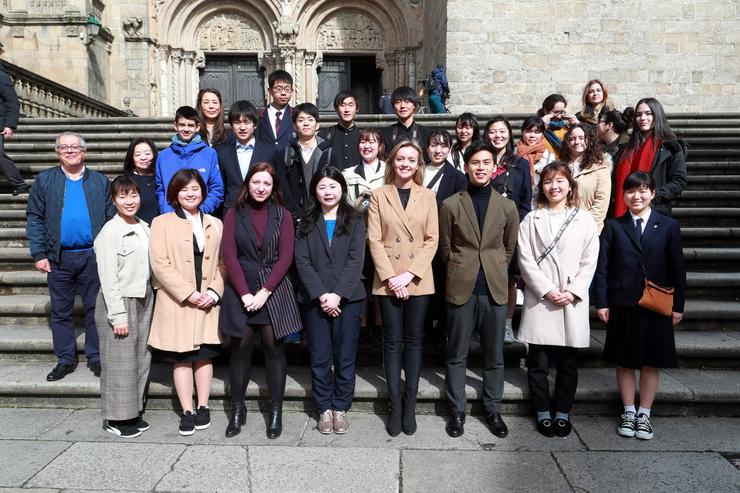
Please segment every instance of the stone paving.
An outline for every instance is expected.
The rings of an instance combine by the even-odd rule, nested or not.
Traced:
[[[530,418],[505,416],[511,432],[505,440],[494,437],[478,417],[468,417],[465,435],[454,440],[444,433],[444,417],[420,414],[418,432],[413,436],[387,437],[383,427],[383,416],[360,412],[350,412],[351,428],[347,435],[320,435],[315,429],[315,417],[302,412],[285,412],[283,437],[270,441],[264,436],[265,416],[251,411],[241,434],[231,440],[223,437],[228,415],[220,409],[212,409],[212,426],[186,438],[177,433],[178,417],[173,411],[155,410],[145,413],[151,429],[138,438],[124,440],[103,431],[97,410],[0,408],[0,451],[0,491],[124,491],[355,492],[612,492],[641,491],[672,492],[740,492],[740,472],[733,463],[740,455],[740,418],[653,418],[656,437],[647,442],[619,437],[614,430],[615,420],[607,417],[574,416],[574,432],[569,438],[546,438],[538,435]]]

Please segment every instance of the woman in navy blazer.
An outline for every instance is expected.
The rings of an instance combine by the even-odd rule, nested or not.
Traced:
[[[604,360],[617,366],[617,381],[624,408],[617,430],[620,435],[648,440],[654,436],[650,420],[650,410],[659,385],[659,368],[668,368],[677,366],[673,327],[681,321],[684,309],[686,276],[680,231],[677,221],[650,208],[651,202],[656,196],[655,181],[647,172],[634,172],[624,180],[624,200],[629,209],[626,214],[608,221],[601,234],[601,246],[598,265],[593,284],[597,313],[600,319],[607,324],[607,334],[604,349]],[[658,286],[675,287],[671,317],[662,315],[637,305],[643,293],[645,276]],[[635,410],[636,370],[640,370],[639,395],[639,410]]]
[[[341,171],[334,167],[325,167],[316,172],[311,181],[308,211],[298,225],[295,247],[295,263],[298,276],[297,295],[308,339],[312,378],[312,388],[319,418],[317,426],[318,431],[325,434],[335,433],[342,434],[348,432],[349,424],[346,414],[352,403],[355,385],[356,355],[365,290],[362,280],[366,237],[366,230],[364,222],[347,200],[347,185]]]

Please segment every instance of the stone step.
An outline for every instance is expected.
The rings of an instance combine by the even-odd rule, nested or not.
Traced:
[[[674,207],[672,211],[674,218],[678,220],[681,226],[690,227],[697,227],[708,226],[717,227],[724,226],[729,227],[740,226],[740,208],[734,207]]]
[[[676,207],[682,208],[697,207],[724,208],[733,207],[740,203],[740,190],[687,190],[682,193],[680,197],[676,202]]]
[[[0,404],[5,406],[98,408],[99,404],[100,384],[90,371],[80,365],[75,372],[56,382],[46,382],[45,377],[52,365],[48,362],[0,362],[5,377],[0,381]],[[740,401],[740,370],[667,369],[661,372],[661,384],[657,397],[661,407],[661,414],[700,415],[735,415]],[[620,405],[613,368],[587,368],[580,370],[574,412],[581,414],[611,414]],[[358,367],[353,409],[385,409],[387,394],[382,366]],[[423,368],[419,385],[417,413],[446,413],[448,409],[444,387],[444,367]],[[503,411],[508,414],[531,413],[525,368],[506,369],[503,396]],[[309,368],[289,366],[285,392],[285,408],[311,411],[315,407],[312,398]],[[151,369],[147,405],[149,409],[171,409],[174,392],[171,376],[173,366],[165,364],[154,364]],[[224,405],[229,398],[226,367],[216,365],[211,392],[211,407],[218,408]],[[248,404],[253,407],[269,398],[263,371],[255,367],[247,393]],[[466,393],[475,413],[481,412],[482,382],[479,368],[468,369]]]
[[[704,227],[681,227],[681,233],[683,242],[685,247],[740,247],[740,228],[732,227],[722,227],[718,228]]]

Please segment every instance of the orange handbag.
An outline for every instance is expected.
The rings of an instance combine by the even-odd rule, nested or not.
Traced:
[[[665,316],[672,316],[674,288],[672,287],[668,288],[660,286],[650,281],[646,276],[643,294],[638,303],[638,305]]]

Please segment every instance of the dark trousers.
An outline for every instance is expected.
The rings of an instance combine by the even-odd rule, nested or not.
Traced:
[[[82,251],[60,251],[59,262],[50,262],[51,270],[47,277],[51,302],[51,324],[54,352],[60,363],[70,365],[76,362],[76,345],[73,308],[75,295],[78,287],[82,298],[85,321],[85,355],[89,361],[99,361],[99,339],[95,319],[95,310],[96,300],[100,285],[94,251],[91,249]]]
[[[4,148],[4,136],[0,133],[0,166],[0,171],[6,178],[12,187],[15,189],[25,186],[25,183],[20,173],[16,167],[15,164],[7,155]],[[2,131],[0,127],[0,132]]]
[[[406,399],[415,403],[422,362],[424,321],[431,296],[412,296],[405,300],[398,299],[394,296],[378,296],[383,324],[383,346],[384,366],[389,395],[392,402],[397,402],[400,397],[400,374],[403,366],[405,378]]]
[[[528,378],[532,402],[536,412],[546,412],[551,411],[551,406],[548,376],[550,368],[554,365],[556,369],[555,385],[552,403],[556,412],[569,413],[574,400],[578,382],[577,360],[578,352],[577,348],[558,346],[547,346],[530,344],[527,358]]]
[[[317,411],[320,414],[327,410],[346,411],[350,409],[354,395],[355,387],[357,349],[363,305],[363,301],[341,304],[342,313],[336,318],[328,316],[321,308],[318,302],[301,305],[301,311],[308,340],[312,378],[312,388]]]
[[[500,413],[504,382],[504,367],[503,346],[507,305],[497,305],[489,294],[481,295],[473,294],[464,305],[447,304],[447,332],[448,338],[445,383],[446,393],[453,413],[465,413],[467,401],[465,391],[467,362],[470,340],[473,330],[477,330],[480,336],[484,364],[483,373],[483,401],[487,414]]]

